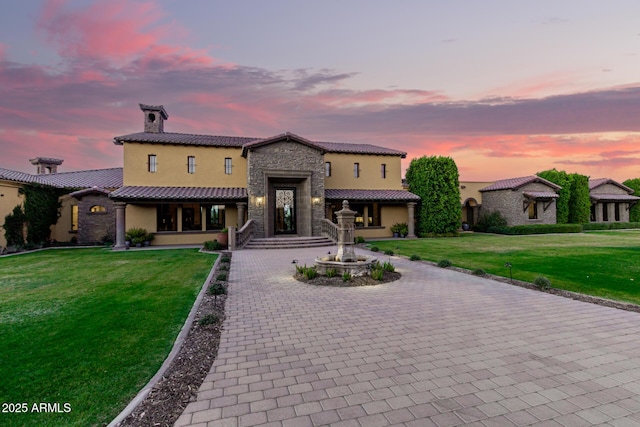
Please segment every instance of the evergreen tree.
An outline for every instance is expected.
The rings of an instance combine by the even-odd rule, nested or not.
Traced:
[[[569,223],[580,224],[589,223],[591,214],[591,203],[589,187],[589,177],[581,174],[574,173],[569,175],[571,190],[571,194],[569,204]]]
[[[417,225],[416,229],[419,235],[432,234],[445,234],[457,231],[461,223],[461,207],[459,185],[459,176],[457,167],[454,161],[450,157],[434,156],[430,157],[424,156],[412,160],[406,174],[406,181],[411,192],[421,197],[417,212]]]
[[[624,185],[634,190],[633,196],[640,196],[640,178],[633,179],[629,179],[623,182]],[[630,222],[640,222],[640,204],[634,204],[630,209]]]
[[[544,171],[536,173],[538,176],[563,188],[558,192],[559,196],[556,200],[556,222],[559,224],[565,224],[569,222],[569,213],[570,195],[571,191],[570,186],[570,180],[568,174],[564,171],[559,171],[554,168],[554,169]]]

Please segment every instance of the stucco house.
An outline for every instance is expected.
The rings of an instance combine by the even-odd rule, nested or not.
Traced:
[[[557,193],[562,187],[535,175],[497,181],[491,185],[478,189],[482,196],[482,212],[498,211],[505,217],[509,226],[532,224],[556,224],[556,205],[555,200],[559,197]]]
[[[122,186],[123,168],[115,168],[65,172],[59,172],[58,167],[63,163],[62,159],[37,157],[29,160],[36,168],[36,173],[32,174],[0,168],[0,222],[4,224],[4,218],[13,211],[14,207],[24,203],[24,196],[20,193],[20,189],[31,184],[58,188],[68,192],[59,199],[62,205],[59,221],[51,228],[51,239],[63,242],[76,240],[81,244],[92,244],[106,239],[115,241],[115,212],[112,201],[107,197],[109,192]],[[0,229],[0,249],[7,245],[4,230]]]
[[[620,183],[608,178],[589,179],[589,187],[591,202],[591,222],[629,222],[629,208],[640,201],[640,197],[633,196],[634,190]]]
[[[392,236],[390,228],[394,223],[403,222],[413,225],[414,207],[419,197],[403,189],[401,182],[401,160],[407,156],[404,152],[375,145],[312,141],[289,132],[266,138],[234,137],[164,132],[164,122],[170,117],[164,107],[140,104],[144,120],[144,132],[114,137],[114,144],[123,147],[124,166],[123,186],[108,194],[119,212],[117,234],[122,237],[126,228],[141,227],[157,234],[153,244],[200,243],[214,238],[221,229],[231,226],[241,229],[247,221],[252,220],[255,238],[279,236],[318,236],[321,232],[321,220],[334,218],[333,213],[341,208],[341,201],[348,198],[352,210],[356,211],[356,234],[366,238]]]

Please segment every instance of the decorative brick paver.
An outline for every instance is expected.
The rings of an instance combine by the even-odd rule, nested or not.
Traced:
[[[318,249],[252,250],[234,252],[224,326],[218,356],[199,391],[198,400],[188,405],[176,426],[270,425],[279,426],[333,425],[350,426],[402,425],[409,426],[590,426],[640,426],[640,314],[575,301],[395,257],[390,260],[403,275],[401,281],[370,287],[335,288],[306,285],[293,280],[294,261],[309,265],[322,252]]]

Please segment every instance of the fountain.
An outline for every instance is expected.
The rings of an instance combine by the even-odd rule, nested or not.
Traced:
[[[315,263],[318,273],[325,274],[327,270],[333,269],[340,275],[346,272],[355,277],[368,274],[372,263],[376,261],[375,257],[363,255],[356,255],[354,245],[354,220],[356,212],[349,209],[349,203],[345,199],[342,204],[343,208],[336,213],[338,223],[337,227],[338,235],[338,248],[336,254],[329,254],[315,259]]]

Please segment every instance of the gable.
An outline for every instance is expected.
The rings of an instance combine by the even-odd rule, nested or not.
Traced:
[[[284,142],[296,144],[303,146],[309,147],[320,152],[321,155],[326,151],[323,147],[311,141],[289,132],[268,138],[245,143],[242,148],[242,156],[246,158],[249,151],[275,144]]]

